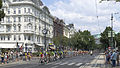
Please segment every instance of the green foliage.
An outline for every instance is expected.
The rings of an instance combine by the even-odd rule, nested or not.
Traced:
[[[88,30],[83,31],[83,32],[79,30],[79,31],[75,33],[74,37],[71,38],[71,46],[73,46],[75,48],[79,49],[83,49],[88,50],[96,48],[95,47],[95,42],[94,38]]]
[[[0,22],[2,17],[3,19],[5,15],[4,11],[0,10],[0,20]],[[0,9],[2,8],[2,0],[0,0]]]
[[[120,2],[120,0],[116,0],[116,2]]]
[[[100,41],[103,45],[103,48],[105,48],[109,46],[109,43],[108,32],[112,30],[112,28],[110,27],[106,27],[106,28],[102,34],[101,32],[101,36]]]
[[[117,43],[117,45],[115,46],[120,47],[120,33],[118,33],[115,37],[115,39]]]
[[[53,42],[56,46],[60,46],[60,45],[64,46],[68,46],[68,38],[64,36],[57,36],[59,37],[55,37],[53,38]]]
[[[119,2],[120,2],[120,0],[116,0],[113,1]],[[105,0],[100,0],[100,4],[102,1],[107,1]],[[108,1],[112,1],[114,0],[107,0]]]

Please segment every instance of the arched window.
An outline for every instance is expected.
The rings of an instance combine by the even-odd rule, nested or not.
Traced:
[[[28,29],[32,29],[32,24],[29,23],[27,26]]]
[[[14,26],[14,31],[16,31],[16,25],[14,23],[13,28]]]
[[[21,31],[21,25],[19,23],[18,27],[18,31]]]

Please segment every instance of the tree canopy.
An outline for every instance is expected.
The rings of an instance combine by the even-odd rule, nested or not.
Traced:
[[[0,22],[2,17],[3,19],[5,15],[4,10],[0,10],[0,11]],[[0,9],[2,8],[2,0],[0,0]]]

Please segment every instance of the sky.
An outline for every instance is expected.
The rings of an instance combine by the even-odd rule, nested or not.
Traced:
[[[49,8],[50,12],[52,15],[64,20],[66,24],[70,24],[72,23],[74,24],[76,29],[79,30],[79,29],[83,31],[85,30],[89,30],[91,33],[92,34],[99,34],[104,31],[107,26],[111,26],[111,15],[113,12],[113,30],[116,32],[120,32],[120,3],[118,2],[116,3],[115,1],[107,2],[105,1],[100,3],[99,0],[42,0],[42,1],[44,4],[45,5]]]

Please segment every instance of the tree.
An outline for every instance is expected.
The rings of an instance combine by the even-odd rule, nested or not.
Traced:
[[[95,46],[94,47],[95,43],[95,42],[94,38],[88,30],[83,31],[83,32],[79,30],[79,31],[75,33],[75,34],[71,39],[71,46],[73,46],[76,50],[76,48],[79,49],[89,50],[94,48]]]
[[[57,46],[64,46],[62,47],[68,46],[68,38],[64,36],[58,36],[53,38],[53,43]]]
[[[104,49],[108,47],[109,47],[109,43],[108,32],[112,30],[113,31],[111,27],[106,27],[106,28],[103,32],[102,34],[101,32],[101,36],[100,41],[102,44]]]
[[[3,10],[0,10],[0,21],[1,21],[1,18],[4,18],[5,14]],[[0,9],[2,8],[2,0],[0,0]]]
[[[102,1],[112,1],[114,0],[104,0],[100,0],[100,4]],[[120,0],[116,0],[113,1],[119,2],[120,2]]]
[[[120,49],[120,33],[116,34],[115,38],[116,42],[116,47],[119,47]]]

